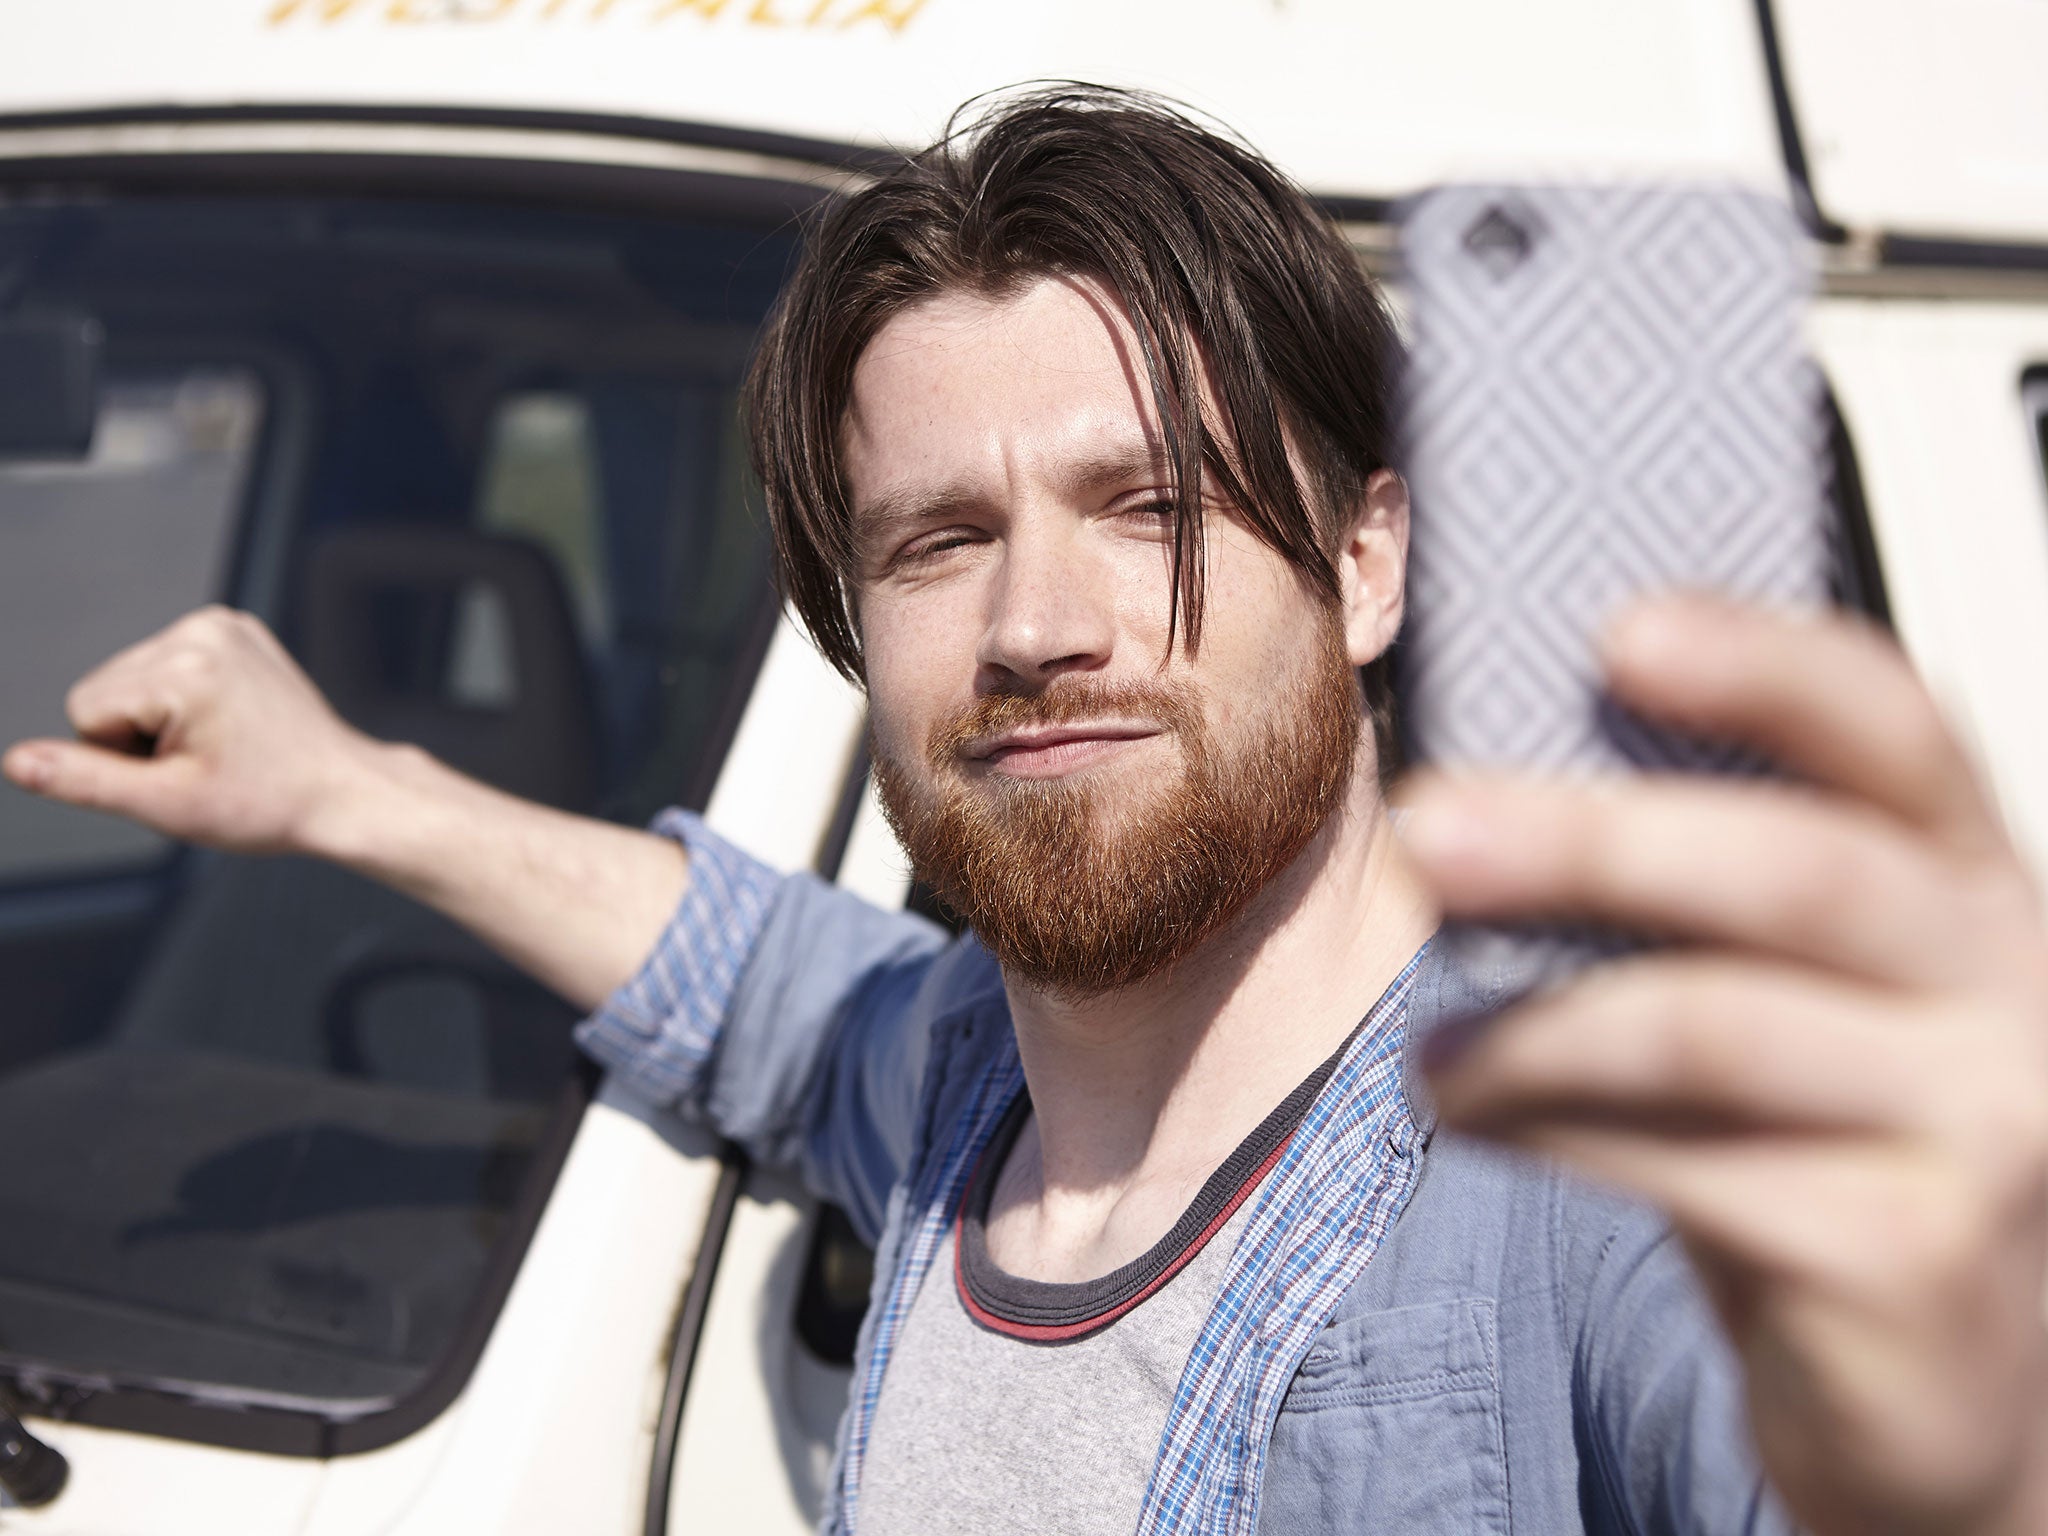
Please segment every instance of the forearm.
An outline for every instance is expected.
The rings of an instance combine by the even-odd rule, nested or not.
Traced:
[[[297,840],[304,850],[389,885],[453,919],[576,1007],[591,1010],[634,973],[652,947],[687,886],[686,856],[676,844],[657,835],[559,811],[507,795],[449,768],[415,747],[379,744],[366,748],[357,771],[309,817]]]

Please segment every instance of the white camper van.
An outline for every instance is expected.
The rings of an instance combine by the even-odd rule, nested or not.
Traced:
[[[65,684],[103,656],[209,599],[265,616],[347,715],[525,795],[630,822],[682,802],[754,852],[899,902],[908,882],[864,783],[859,702],[777,615],[734,423],[734,386],[807,210],[983,90],[1043,75],[1156,86],[1230,121],[1329,202],[1372,267],[1386,267],[1392,201],[1435,181],[1475,175],[1701,175],[1771,189],[1802,214],[1822,277],[1811,330],[1835,399],[1847,587],[1895,627],[1985,760],[2021,844],[2048,874],[2048,8],[2034,0],[438,0],[8,0],[0,32],[0,325],[39,317],[84,328],[103,355],[87,453],[0,458],[0,741],[60,729]],[[867,1285],[866,1257],[842,1218],[700,1134],[647,1113],[577,1062],[566,1008],[429,914],[324,866],[218,858],[0,787],[0,1396],[70,1462],[69,1487],[39,1509],[0,1503],[0,1532],[149,1536],[534,1536],[803,1531],[816,1513]]]

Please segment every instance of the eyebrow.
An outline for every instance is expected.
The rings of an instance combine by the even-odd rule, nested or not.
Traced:
[[[980,491],[961,481],[933,487],[908,486],[882,491],[855,509],[853,524],[856,540],[866,545],[884,539],[892,532],[942,522],[950,517],[983,508],[988,500]],[[1150,443],[1129,443],[1082,457],[1063,466],[1058,478],[1068,494],[1078,497],[1097,495],[1114,486],[1144,482],[1171,483],[1172,471],[1162,449]]]

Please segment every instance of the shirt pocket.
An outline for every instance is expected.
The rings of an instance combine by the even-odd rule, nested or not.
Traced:
[[[1454,1299],[1339,1319],[1324,1330],[1304,1360],[1277,1417],[1264,1483],[1259,1528],[1276,1536],[1337,1531],[1399,1532],[1403,1536],[1467,1536],[1510,1531],[1494,1303],[1479,1299]]]

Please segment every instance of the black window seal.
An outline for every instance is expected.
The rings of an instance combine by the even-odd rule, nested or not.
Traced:
[[[2027,415],[2035,450],[2044,510],[2048,510],[2048,361],[2029,364],[2021,371],[2020,394],[2022,406]]]
[[[1827,215],[1820,206],[1810,175],[1810,166],[1786,74],[1772,0],[1754,0],[1761,52],[1777,128],[1781,157],[1786,172],[1793,209],[1813,239],[1837,245],[1847,242],[1850,232]]]
[[[902,162],[901,152],[846,142],[722,124],[634,115],[555,109],[454,106],[431,104],[278,103],[272,104],[152,104],[0,114],[0,131],[85,128],[130,125],[276,123],[338,123],[499,129],[580,134],[686,145],[814,164],[823,169],[860,173],[877,171]]]
[[[669,218],[711,219],[772,230],[801,219],[829,194],[816,185],[708,171],[441,153],[325,152],[292,150],[237,153],[94,154],[0,159],[0,202],[67,194],[126,196],[183,195],[202,189],[212,195],[331,197],[385,201],[424,200]]]
[[[1828,488],[1836,547],[1837,600],[1844,606],[1864,615],[1890,634],[1895,630],[1881,559],[1871,522],[1853,439],[1833,388],[1823,383],[1823,405],[1829,479]]]

